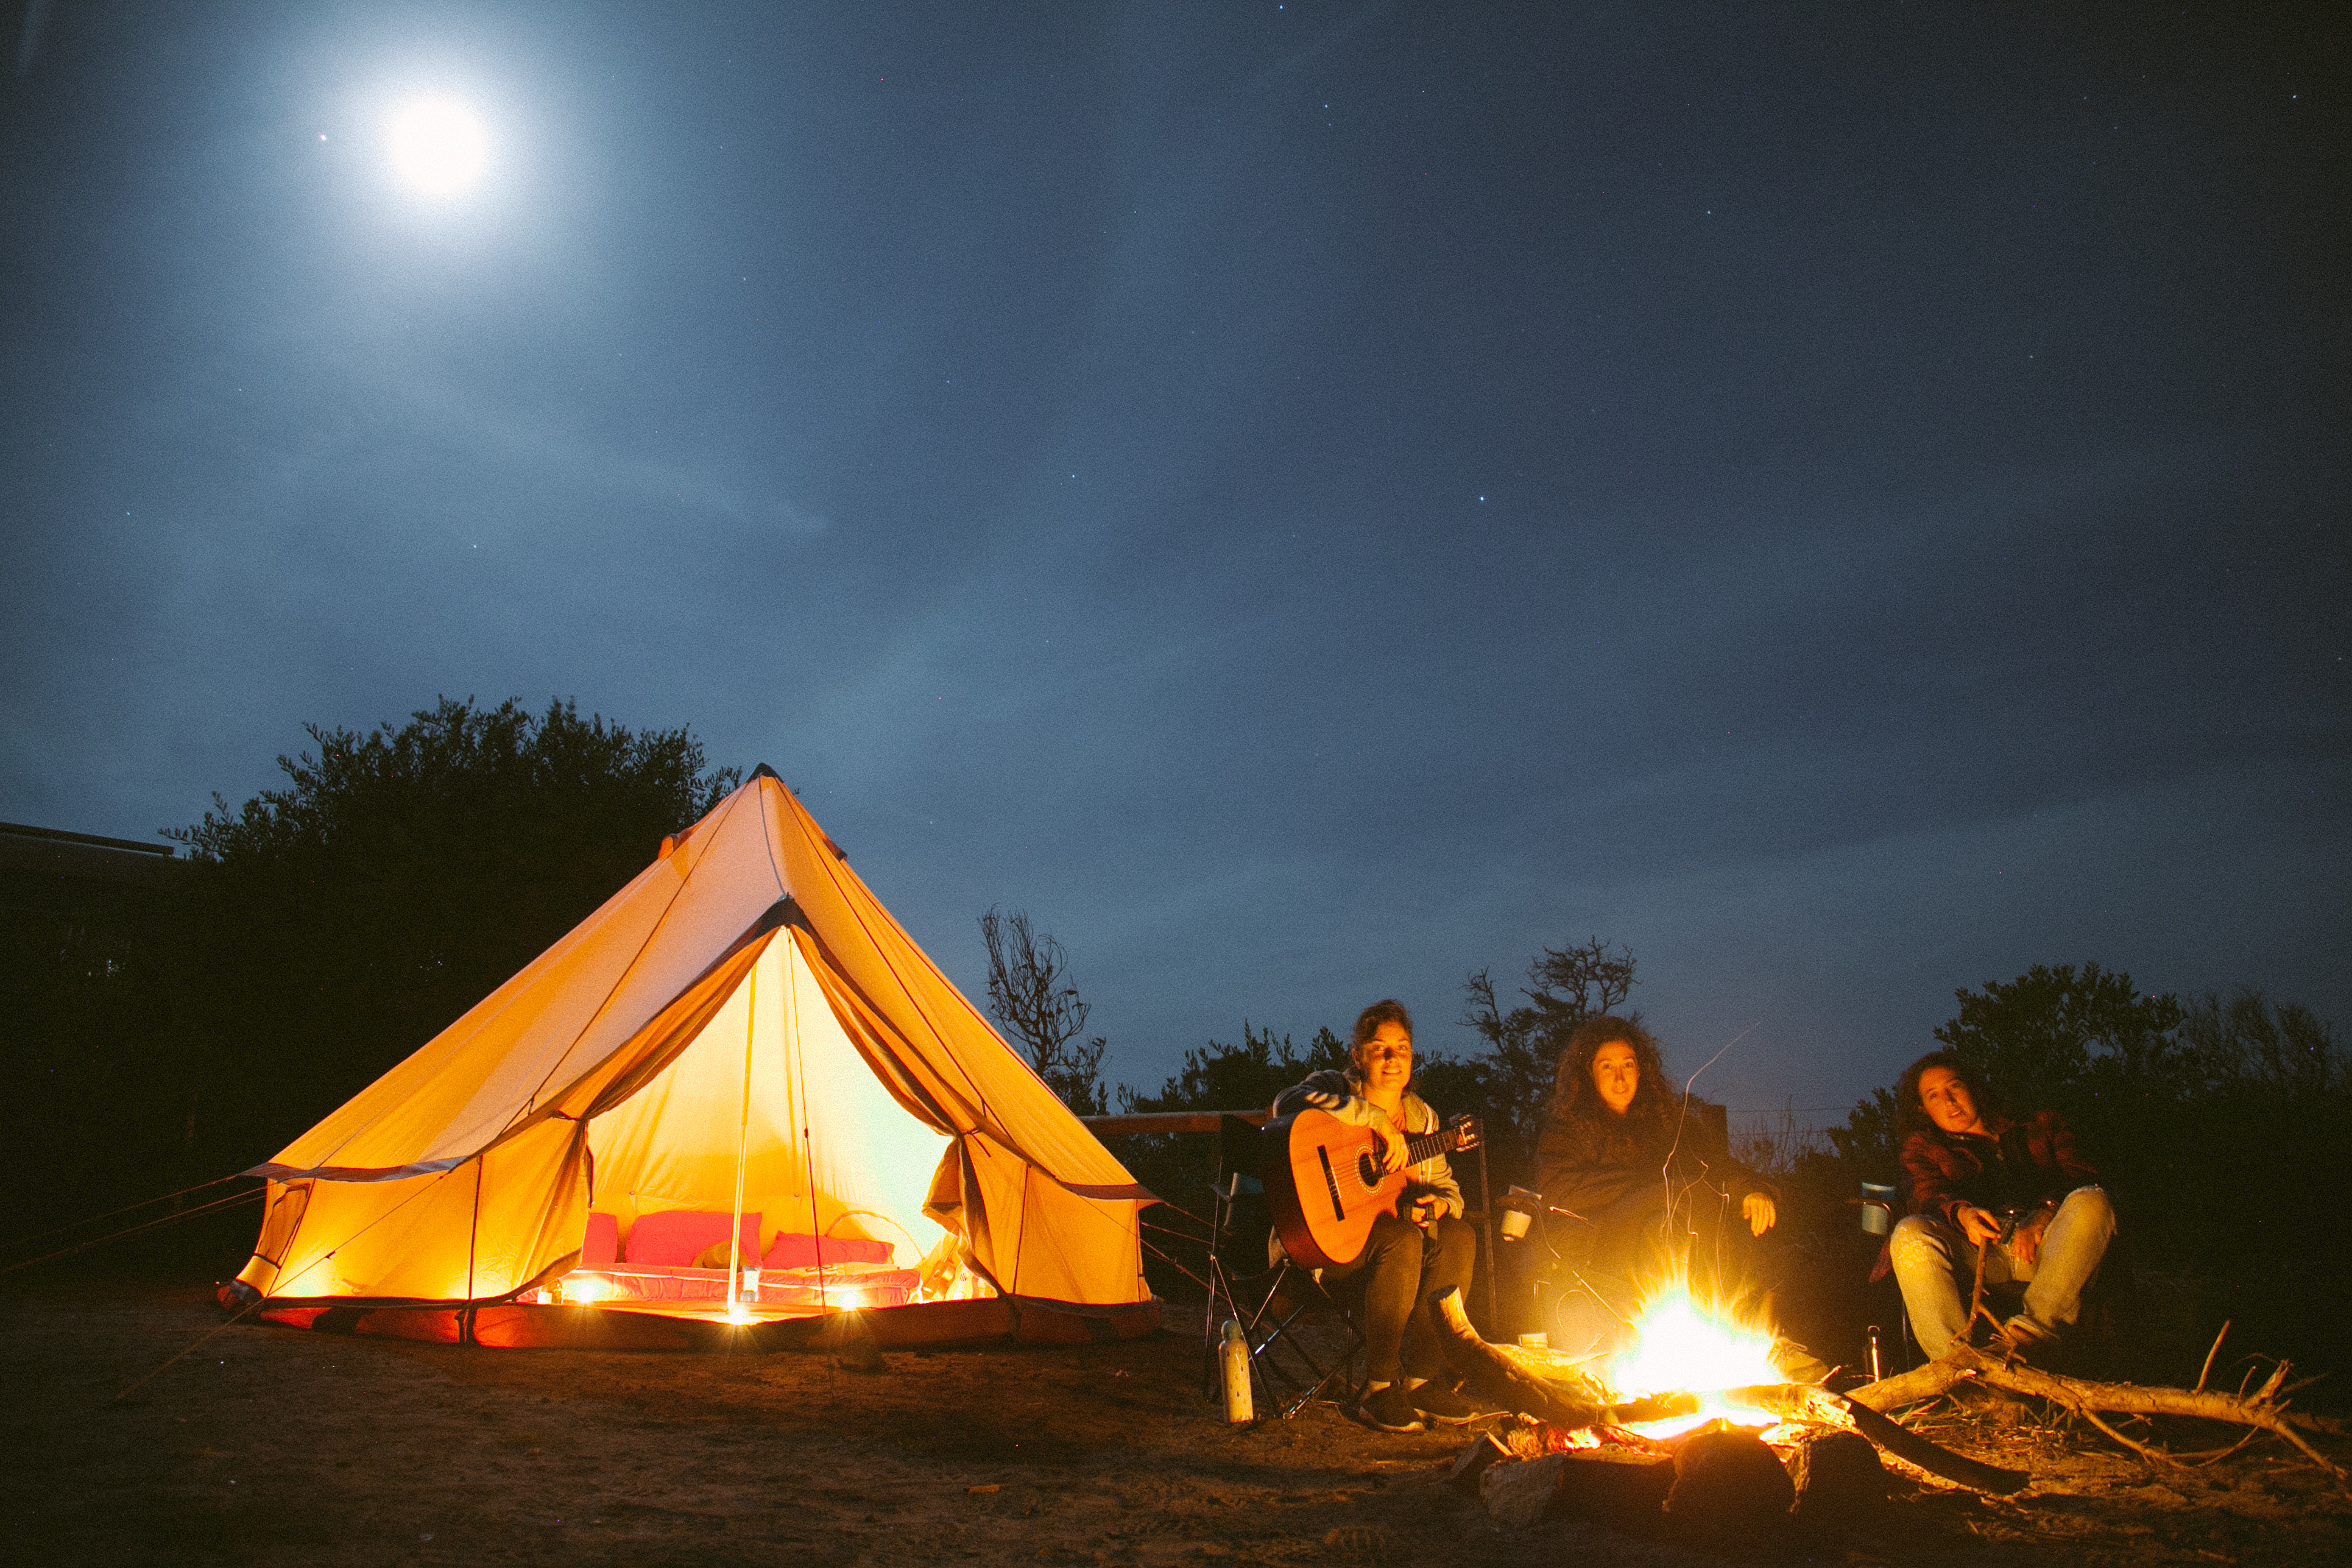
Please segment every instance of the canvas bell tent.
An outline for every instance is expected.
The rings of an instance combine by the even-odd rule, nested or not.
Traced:
[[[1097,1339],[1141,1332],[1158,1321],[1141,1270],[1138,1210],[1151,1199],[916,946],[773,772],[762,768],[589,918],[439,1035],[255,1172],[268,1183],[256,1253],[223,1298],[279,1322],[478,1343],[703,1344],[720,1333],[786,1344],[849,1309],[886,1343],[977,1338]]]

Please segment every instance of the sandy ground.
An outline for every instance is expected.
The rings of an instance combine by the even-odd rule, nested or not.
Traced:
[[[362,1341],[243,1324],[226,1330],[119,1404],[115,1394],[221,1323],[202,1289],[55,1279],[17,1283],[0,1300],[6,1562],[159,1564],[923,1563],[955,1560],[1130,1563],[1705,1563],[1724,1555],[1577,1523],[1503,1530],[1444,1479],[1465,1434],[1383,1436],[1318,1406],[1293,1421],[1228,1429],[1199,1394],[1198,1345],[1181,1333],[1088,1349],[892,1352],[882,1373],[852,1373],[817,1355],[667,1355],[486,1351]],[[2352,1504],[2315,1469],[2267,1439],[2210,1469],[2158,1472],[2082,1438],[2036,1428],[1958,1423],[1937,1435],[1984,1458],[2035,1468],[2035,1487],[2007,1501],[1910,1488],[1865,1534],[1785,1544],[1764,1558],[1854,1563],[2321,1563],[2352,1562]]]

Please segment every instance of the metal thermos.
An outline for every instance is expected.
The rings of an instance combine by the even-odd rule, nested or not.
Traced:
[[[1220,1354],[1226,1415],[1229,1424],[1247,1424],[1255,1419],[1249,1346],[1239,1322],[1229,1319],[1223,1324]]]

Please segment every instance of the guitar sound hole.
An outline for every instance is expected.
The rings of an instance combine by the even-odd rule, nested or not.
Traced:
[[[1378,1186],[1381,1179],[1381,1172],[1378,1163],[1369,1151],[1359,1154],[1359,1168],[1360,1180],[1367,1188]]]

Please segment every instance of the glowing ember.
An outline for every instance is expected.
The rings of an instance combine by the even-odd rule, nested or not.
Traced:
[[[1634,1343],[1612,1360],[1606,1380],[1620,1397],[1683,1392],[1698,1395],[1702,1407],[1696,1415],[1633,1426],[1628,1429],[1651,1438],[1667,1438],[1717,1418],[1755,1428],[1771,1425],[1772,1416],[1721,1401],[1717,1390],[1784,1381],[1771,1357],[1774,1337],[1769,1330],[1744,1322],[1694,1300],[1684,1283],[1676,1280],[1647,1300],[1637,1322]]]
[[[1544,1446],[1548,1452],[1570,1451],[1601,1447],[1602,1440],[1599,1433],[1591,1427],[1563,1428],[1550,1427],[1544,1431]]]

